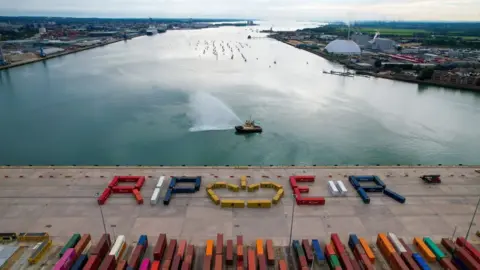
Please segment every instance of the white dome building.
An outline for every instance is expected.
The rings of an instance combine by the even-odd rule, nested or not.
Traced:
[[[325,48],[326,51],[330,53],[336,54],[347,55],[354,55],[361,54],[361,50],[359,46],[354,41],[350,40],[342,40],[338,39],[329,43]]]

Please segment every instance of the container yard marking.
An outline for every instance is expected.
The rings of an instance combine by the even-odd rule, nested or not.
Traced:
[[[315,180],[315,176],[311,175],[299,175],[295,176],[290,176],[289,181],[291,187],[293,191],[293,192],[297,205],[324,205],[325,203],[325,198],[323,197],[304,197],[300,194],[302,193],[306,193],[310,192],[308,186],[298,186],[298,184],[296,183],[303,182],[309,182],[313,183]]]
[[[219,205],[223,208],[245,208],[245,206],[248,208],[270,208],[273,204],[277,204],[284,195],[284,191],[283,186],[277,183],[269,181],[265,181],[258,183],[247,185],[247,176],[240,176],[240,185],[232,184],[225,182],[217,182],[207,185],[206,189],[207,193],[207,196],[211,199],[214,204]],[[232,199],[226,200],[222,200],[218,197],[214,191],[216,189],[223,189],[225,188],[233,192],[238,192],[242,190],[249,192],[254,192],[262,188],[272,188],[277,192],[273,198],[268,200],[264,199],[250,200],[236,200]]]
[[[138,204],[143,204],[143,198],[140,193],[140,191],[143,186],[145,182],[145,176],[115,176],[110,182],[107,187],[103,192],[97,199],[98,205],[103,205],[107,200],[113,192],[114,193],[132,194],[136,200]],[[121,183],[127,183],[127,182],[136,184],[134,186],[130,185],[121,185]]]
[[[387,188],[385,184],[379,177],[375,175],[371,175],[355,176],[352,175],[348,177],[349,181],[354,188],[357,192],[365,204],[370,204],[370,199],[367,194],[368,192],[382,193],[400,203],[405,203],[406,199],[402,195],[398,194],[391,190]]]

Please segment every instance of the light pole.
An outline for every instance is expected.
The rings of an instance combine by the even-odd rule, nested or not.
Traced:
[[[472,217],[470,224],[465,237],[465,241],[469,240],[468,239],[469,234],[472,226],[474,222],[475,217],[480,204],[480,196],[478,201]]]
[[[292,194],[293,199],[293,203],[291,215],[290,229],[289,240],[289,245],[288,249],[290,254],[290,259],[293,263],[294,262],[294,258],[293,253],[294,253],[292,245],[293,226],[294,216],[295,207],[296,203],[296,195],[294,194]]]
[[[101,215],[103,225],[104,229],[104,233],[107,234],[106,225],[105,226],[105,221],[103,213],[102,206],[103,205],[99,204],[99,207]],[[97,192],[95,195],[95,198],[99,199],[97,198],[101,195]]]
[[[111,227],[113,231],[113,234],[114,238],[112,239],[116,239],[116,234],[115,230],[116,226],[115,224],[112,224]]]

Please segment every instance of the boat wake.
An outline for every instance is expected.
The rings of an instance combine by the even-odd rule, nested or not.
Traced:
[[[192,122],[192,126],[188,131],[193,132],[219,130],[226,130],[233,129],[235,125],[238,125],[242,123],[238,116],[223,102],[210,94],[201,92],[198,92],[190,96],[189,109],[189,117]]]

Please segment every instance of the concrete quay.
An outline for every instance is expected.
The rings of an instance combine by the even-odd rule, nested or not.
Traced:
[[[234,239],[236,235],[243,235],[246,243],[252,243],[256,238],[273,239],[275,246],[287,246],[291,231],[293,239],[319,239],[323,242],[329,238],[329,233],[337,232],[346,244],[349,233],[355,233],[373,242],[379,232],[393,232],[411,243],[413,236],[429,236],[437,242],[443,237],[451,237],[456,226],[456,236],[465,236],[480,195],[480,167],[456,167],[226,167],[0,167],[0,227],[2,232],[48,232],[56,243],[66,242],[73,233],[91,233],[93,239],[98,240],[104,232],[102,212],[107,233],[124,234],[130,242],[136,241],[141,233],[153,238],[164,232],[171,238],[184,239],[195,245],[204,245],[206,239],[215,239],[217,233],[224,233],[225,239]],[[211,202],[206,195],[205,184],[220,181],[238,184],[241,175],[248,175],[249,184],[264,181],[274,181],[284,186],[285,195],[279,204],[267,209],[223,209]],[[202,176],[202,187],[199,192],[192,194],[175,194],[169,206],[163,205],[161,201],[155,206],[150,205],[149,200],[160,175],[171,176]],[[103,191],[114,175],[133,175],[146,176],[147,180],[141,191],[145,201],[144,205],[137,205],[131,194],[114,194],[100,209],[94,195]],[[382,194],[370,194],[371,201],[370,205],[364,205],[347,179],[347,175],[378,175],[390,189],[406,197],[406,204],[400,204]],[[315,183],[304,183],[310,187],[310,191],[306,196],[326,196],[326,206],[294,206],[294,201],[287,177],[292,175],[316,175]],[[274,195],[274,191],[265,189],[251,193],[243,192],[235,193],[224,190],[216,191],[220,198],[269,199]],[[330,197],[326,182],[330,180],[343,180],[348,190],[347,197]],[[440,174],[443,182],[437,185],[427,185],[418,177],[425,174]],[[480,215],[476,216],[468,239],[474,243],[478,242],[475,232],[480,229]],[[163,185],[161,196],[165,194],[168,182]]]

